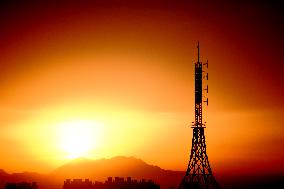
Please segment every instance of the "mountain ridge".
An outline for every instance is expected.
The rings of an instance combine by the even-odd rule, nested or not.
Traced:
[[[105,181],[109,177],[131,177],[138,180],[143,178],[152,180],[161,186],[161,188],[168,188],[172,186],[176,187],[184,174],[184,172],[178,171],[165,170],[155,165],[151,165],[147,163],[142,160],[132,156],[128,157],[124,156],[118,156],[107,159],[103,158],[94,160],[86,158],[77,158],[70,161],[60,166],[52,171],[48,174],[43,174],[28,172],[18,173],[14,173],[10,174],[0,169],[0,185],[6,182],[19,182],[26,181],[30,182],[35,181],[39,183],[41,189],[45,189],[49,188],[56,189],[62,188],[62,185],[65,179],[73,179],[78,178],[85,179],[87,178],[93,181]]]

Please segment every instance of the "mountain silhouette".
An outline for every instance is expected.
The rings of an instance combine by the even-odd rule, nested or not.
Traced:
[[[109,159],[102,159],[94,160],[83,158],[75,159],[59,167],[48,174],[42,174],[31,172],[16,173],[10,174],[1,169],[0,170],[0,188],[4,188],[5,182],[21,182],[25,181],[29,182],[36,181],[38,184],[40,189],[62,189],[63,183],[65,179],[83,178],[82,179],[88,178],[94,181],[105,181],[109,176],[114,177],[118,176],[121,177],[127,177],[129,176],[135,179],[151,179],[161,186],[161,189],[168,189],[172,187],[177,188],[185,173],[182,171],[177,171],[165,170],[157,166],[148,164],[141,160],[134,157],[129,157],[120,156]],[[279,189],[284,187],[284,174],[279,175],[249,176],[244,175],[234,176],[223,174],[220,180],[221,182],[222,188],[233,189],[240,189],[262,188]]]
[[[29,172],[9,174],[2,170],[0,170],[0,185],[2,185],[6,182],[37,181],[41,189],[62,189],[63,181],[66,179],[82,178],[83,179],[87,178],[94,181],[105,181],[109,177],[131,177],[135,179],[141,179],[143,178],[152,180],[161,186],[161,189],[166,188],[174,187],[176,188],[184,175],[184,172],[178,171],[164,170],[157,166],[150,165],[141,160],[134,157],[129,157],[120,156],[109,159],[102,159],[94,160],[83,158],[78,158],[71,161],[59,167],[50,173],[45,175],[36,173],[29,173]]]
[[[110,159],[106,159],[92,160],[82,158],[76,159],[58,168],[51,173],[51,177],[56,178],[60,180],[68,178],[88,178],[92,180],[96,180],[103,181],[109,176],[116,177],[132,177],[138,179],[142,179],[142,178],[154,180],[156,183],[160,184],[162,188],[167,187],[173,186],[177,186],[182,178],[185,172],[177,171],[173,171],[161,169],[160,167],[148,164],[141,160],[133,157],[118,156]]]

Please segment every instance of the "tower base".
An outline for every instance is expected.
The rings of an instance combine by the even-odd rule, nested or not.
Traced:
[[[202,174],[198,175],[197,174],[195,175],[186,175],[182,181],[178,189],[220,189],[220,187],[215,179],[213,175],[209,174],[203,175]]]

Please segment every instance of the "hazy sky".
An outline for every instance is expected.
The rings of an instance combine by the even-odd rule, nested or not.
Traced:
[[[262,3],[250,1],[236,1],[213,3],[194,3],[185,1],[122,1],[89,2],[65,1],[44,3],[12,1],[0,4],[0,167],[10,172],[21,171],[36,171],[45,173],[79,155],[94,159],[121,155],[137,157],[166,169],[186,170],[191,144],[192,130],[189,126],[194,119],[194,75],[193,64],[197,58],[196,43],[200,40],[201,52],[201,61],[209,60],[209,107],[204,110],[204,118],[207,123],[206,133],[207,149],[213,172],[220,173],[245,170],[251,174],[272,173],[283,173],[284,165],[283,143],[284,139],[283,111],[284,81],[283,76],[284,66],[282,57],[283,53],[284,13],[283,6],[277,3]]]

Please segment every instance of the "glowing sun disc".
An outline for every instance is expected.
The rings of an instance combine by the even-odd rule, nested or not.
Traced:
[[[101,133],[101,127],[99,127],[98,123],[94,121],[84,120],[76,120],[74,121],[70,121],[59,124],[58,129],[59,127],[59,146],[67,155],[66,157],[71,159],[79,157],[86,157],[90,156],[91,151],[95,149],[97,147]]]

